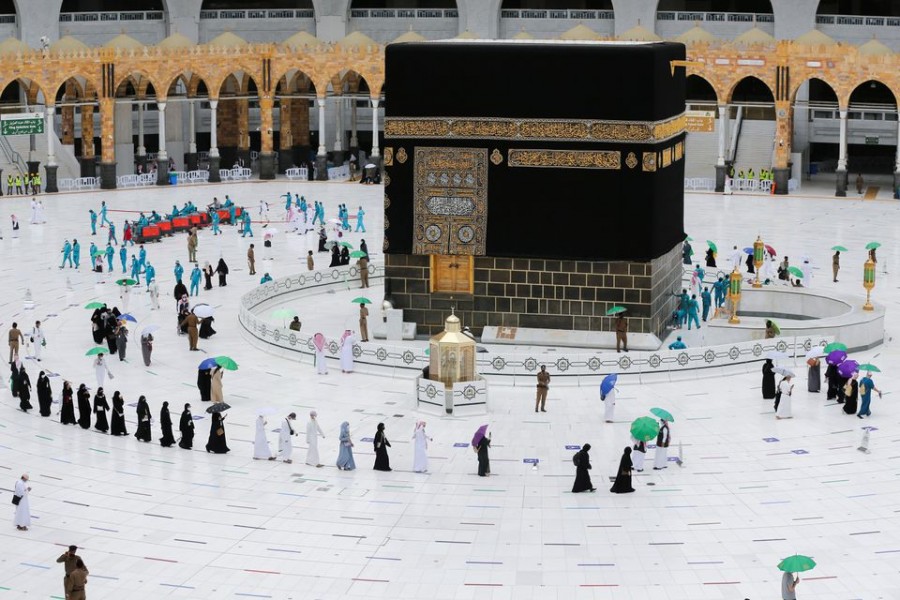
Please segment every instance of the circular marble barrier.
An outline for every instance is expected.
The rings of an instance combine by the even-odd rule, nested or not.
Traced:
[[[722,374],[722,370],[745,372],[756,370],[767,353],[777,351],[799,360],[814,346],[823,346],[837,338],[853,349],[869,348],[883,341],[884,307],[869,312],[856,307],[853,301],[806,290],[775,287],[744,291],[740,314],[745,310],[752,316],[743,316],[741,325],[728,325],[725,320],[713,322],[720,343],[681,350],[664,349],[620,354],[610,351],[594,351],[588,348],[561,348],[524,353],[502,346],[489,347],[489,352],[477,354],[477,372],[493,382],[508,385],[533,385],[536,372],[543,363],[557,383],[572,385],[595,385],[600,377],[612,372],[645,382]],[[255,288],[241,298],[239,318],[247,340],[259,349],[309,364],[314,363],[314,348],[311,335],[275,326],[263,315],[273,306],[285,302],[287,296],[301,297],[326,293],[359,276],[356,266],[310,272],[281,278]],[[424,343],[395,344],[374,341],[353,346],[357,368],[368,372],[413,380],[429,362]],[[783,335],[773,339],[764,339],[764,317],[751,315],[759,313],[778,319]],[[338,361],[340,345],[339,339],[327,339],[325,350],[327,359]],[[382,265],[369,264],[370,281],[376,282],[384,276]]]

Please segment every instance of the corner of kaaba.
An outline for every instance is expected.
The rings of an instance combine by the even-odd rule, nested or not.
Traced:
[[[674,307],[674,295],[682,275],[680,247],[684,239],[683,192],[685,146],[685,74],[676,64],[685,60],[685,47],[677,43],[577,42],[487,42],[467,40],[392,44],[386,48],[386,86],[390,91],[385,116],[385,295],[421,333],[438,333],[451,309],[479,336],[486,326],[564,330],[611,331],[615,325],[607,312],[614,306],[626,307],[630,331],[661,336]]]

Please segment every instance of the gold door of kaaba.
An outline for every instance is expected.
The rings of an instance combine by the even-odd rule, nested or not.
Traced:
[[[468,148],[415,147],[415,171],[414,202],[415,235],[414,254],[445,255],[485,255],[487,215],[487,148]]]
[[[431,255],[431,293],[473,294],[474,268],[474,257],[467,256]]]

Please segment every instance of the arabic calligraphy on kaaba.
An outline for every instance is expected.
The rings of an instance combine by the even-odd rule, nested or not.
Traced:
[[[508,163],[510,167],[578,168],[599,169],[609,169],[616,170],[621,169],[621,153],[617,151],[582,151],[538,149],[511,149],[509,152]]]

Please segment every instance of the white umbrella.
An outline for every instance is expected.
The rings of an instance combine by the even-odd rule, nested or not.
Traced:
[[[815,346],[808,351],[805,356],[806,359],[817,358],[825,356],[824,348],[820,346]]]
[[[778,367],[773,369],[774,372],[781,375],[785,377],[794,377],[795,375],[791,370],[784,368]]]
[[[213,316],[214,310],[211,306],[207,305],[197,305],[192,311],[196,316],[201,318],[205,318]]]
[[[279,233],[279,230],[276,228],[267,228],[265,233],[268,237],[268,235],[273,235]]]
[[[378,168],[376,167],[378,166],[373,163],[369,163],[365,165],[364,168],[368,169],[373,168]]]
[[[256,410],[257,415],[264,415],[262,416],[272,415],[276,414],[277,410],[272,407],[262,407]]]
[[[786,360],[790,358],[786,353],[778,351],[771,351],[766,354],[765,358],[770,359],[775,361],[782,360]]]
[[[156,331],[160,329],[159,325],[152,324],[145,327],[141,332],[141,338],[146,337]]]

